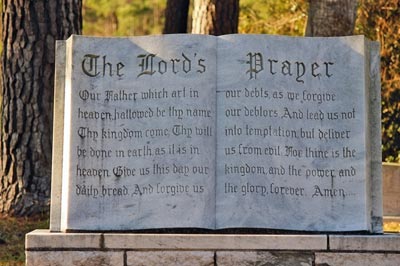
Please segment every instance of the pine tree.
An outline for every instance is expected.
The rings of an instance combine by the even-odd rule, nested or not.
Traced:
[[[81,33],[82,19],[81,13],[82,5],[81,0],[45,0],[25,1],[3,0],[2,7],[3,14],[2,19],[2,41],[3,45],[2,64],[2,101],[0,151],[0,213],[15,215],[30,215],[47,210],[50,194],[52,118],[53,98],[54,60],[55,40],[68,38],[72,33]]]

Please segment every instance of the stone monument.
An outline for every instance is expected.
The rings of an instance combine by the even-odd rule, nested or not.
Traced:
[[[381,167],[379,45],[360,36],[321,38],[309,38],[262,35],[227,35],[218,37],[198,35],[164,35],[158,36],[111,38],[73,36],[66,41],[57,41],[52,192],[50,230],[36,230],[26,236],[27,265],[94,265],[256,265],[399,265],[400,238],[395,235],[382,235],[382,188]],[[191,230],[197,234],[181,234]]]
[[[59,60],[67,62],[59,65],[58,91],[56,121],[63,121],[63,125],[56,125],[55,170],[53,186],[53,230],[127,230],[157,228],[198,228],[217,229],[242,227],[310,231],[381,231],[380,136],[380,114],[378,49],[375,44],[360,36],[336,38],[300,38],[260,35],[228,35],[219,37],[195,35],[168,35],[125,38],[98,38],[74,36],[59,46]]]

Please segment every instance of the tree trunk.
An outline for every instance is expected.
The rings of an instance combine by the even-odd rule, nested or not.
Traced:
[[[164,34],[181,33],[187,33],[188,14],[189,4],[189,0],[167,0],[167,6],[165,12],[165,23],[163,31]]]
[[[194,3],[193,18],[192,29],[192,33],[202,34],[221,35],[226,34],[237,33],[238,29],[239,5],[239,0],[195,0]]]
[[[310,0],[309,11],[306,32],[306,36],[345,36],[353,34],[355,24],[357,7],[357,0]]]
[[[54,60],[55,40],[68,38],[72,33],[80,33],[82,26],[82,18],[81,14],[82,4],[81,0],[43,0],[27,1],[3,0],[2,7],[2,40],[3,44],[2,65],[2,82],[3,108],[1,116],[0,157],[0,213],[11,215],[31,215],[48,210],[50,190],[51,164],[52,111],[53,99]]]

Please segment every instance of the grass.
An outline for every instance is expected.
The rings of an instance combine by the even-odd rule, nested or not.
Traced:
[[[39,216],[27,218],[4,217],[0,216],[0,266],[23,266],[25,263],[25,253],[24,248],[25,238],[25,234],[36,229],[44,229],[49,228],[49,221],[48,216]],[[384,232],[400,233],[400,222],[396,221],[389,221],[384,223]]]
[[[0,266],[23,266],[25,263],[25,253],[24,249],[25,239],[25,234],[36,229],[43,229],[49,227],[49,223],[48,216],[39,216],[27,218],[19,217],[20,218],[8,217],[4,217],[0,216]]]

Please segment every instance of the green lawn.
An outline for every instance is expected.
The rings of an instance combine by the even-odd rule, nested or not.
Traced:
[[[48,228],[49,221],[47,216],[39,216],[31,218],[19,218],[1,217],[0,215],[0,266],[23,266],[25,263],[24,245],[25,241],[25,234],[35,229],[41,229]]]

